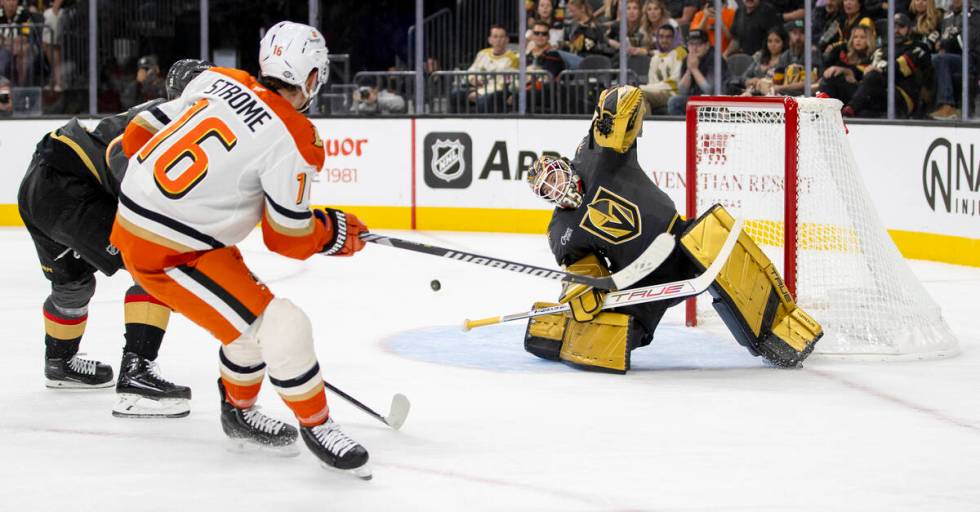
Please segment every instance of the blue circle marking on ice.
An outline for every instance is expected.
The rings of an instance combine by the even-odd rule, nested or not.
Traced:
[[[381,344],[386,350],[406,358],[426,362],[461,367],[506,372],[527,372],[578,371],[561,363],[541,359],[523,350],[524,322],[483,327],[466,332],[458,326],[435,326],[398,333],[385,339]],[[678,325],[664,324],[659,326],[651,345],[633,350],[631,354],[631,371],[658,370],[763,368],[769,365],[761,358],[755,357],[729,337],[721,337],[699,329],[688,328]]]

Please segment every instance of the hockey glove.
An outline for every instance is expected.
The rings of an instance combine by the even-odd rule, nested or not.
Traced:
[[[330,256],[350,256],[359,251],[365,246],[365,242],[360,239],[360,234],[368,231],[366,226],[354,215],[343,211],[329,208],[321,210],[314,210],[314,214],[322,222],[331,234],[329,239],[319,253]]]
[[[600,312],[606,296],[607,291],[594,288],[594,287],[582,284],[570,284],[564,290],[559,300],[560,303],[566,303],[570,306],[573,318],[576,322],[589,322]]]

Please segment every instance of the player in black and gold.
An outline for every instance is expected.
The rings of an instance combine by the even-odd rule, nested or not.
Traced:
[[[649,179],[638,163],[635,140],[640,135],[645,107],[641,90],[628,85],[607,89],[600,96],[589,135],[580,143],[573,161],[543,155],[532,167],[527,177],[534,193],[556,205],[548,230],[549,245],[558,262],[571,272],[596,276],[608,275],[630,265],[660,233],[670,233],[679,241],[665,262],[634,286],[641,287],[691,278],[703,272],[714,260],[736,221],[718,204],[696,220],[681,219],[672,200]],[[823,334],[820,326],[796,306],[773,265],[744,232],[709,291],[715,299],[714,305],[739,343],[777,366],[798,366]],[[525,349],[540,357],[567,362],[580,367],[623,373],[629,369],[630,350],[649,344],[666,309],[684,300],[650,302],[609,310],[601,310],[606,292],[584,285],[566,285],[559,301],[570,305],[570,314],[541,316],[530,319],[525,337]],[[535,309],[555,305],[536,302]]]
[[[53,388],[101,388],[113,385],[113,370],[108,364],[76,357],[86,324],[88,305],[96,286],[94,275],[96,270],[110,276],[124,266],[118,252],[108,241],[116,211],[119,188],[128,162],[120,147],[119,141],[128,123],[140,112],[147,111],[162,116],[157,106],[164,98],[139,105],[126,112],[104,119],[90,132],[75,119],[46,135],[39,143],[18,194],[19,212],[34,242],[44,275],[51,282],[51,293],[43,305],[45,332],[45,374],[47,386]],[[190,388],[176,385],[162,378],[155,362],[170,316],[170,309],[134,284],[125,294],[125,344],[117,389],[119,400],[112,413],[118,416],[180,417],[189,414]],[[176,98],[191,79],[209,66],[206,62],[189,59],[175,63],[167,77],[167,94]]]

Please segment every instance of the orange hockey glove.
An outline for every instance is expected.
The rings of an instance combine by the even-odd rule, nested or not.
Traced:
[[[321,210],[315,210],[315,214],[324,224],[331,235],[328,241],[319,253],[330,256],[350,256],[362,249],[366,245],[358,236],[363,232],[368,232],[367,227],[355,216],[337,209],[325,208]]]

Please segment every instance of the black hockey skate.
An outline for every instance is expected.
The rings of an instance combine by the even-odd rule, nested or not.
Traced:
[[[256,405],[247,409],[238,409],[227,401],[225,389],[219,378],[218,385],[221,396],[221,419],[222,429],[231,441],[231,448],[237,451],[247,451],[251,448],[283,456],[293,456],[298,455],[299,451],[295,444],[298,434],[295,427],[267,416],[260,412]]]
[[[369,480],[373,477],[371,471],[367,464],[370,455],[361,445],[354,441],[341,431],[340,426],[329,418],[324,424],[313,427],[301,427],[300,431],[307,446],[322,463],[326,467],[351,473],[361,479]]]
[[[111,367],[98,361],[84,359],[74,356],[70,358],[46,358],[45,365],[46,388],[76,389],[106,388],[113,385],[113,371]]]
[[[122,360],[116,390],[119,399],[112,412],[113,416],[145,418],[161,417],[172,418],[188,416],[190,410],[191,388],[177,385],[163,378],[160,373],[158,364],[131,352],[124,352]]]

